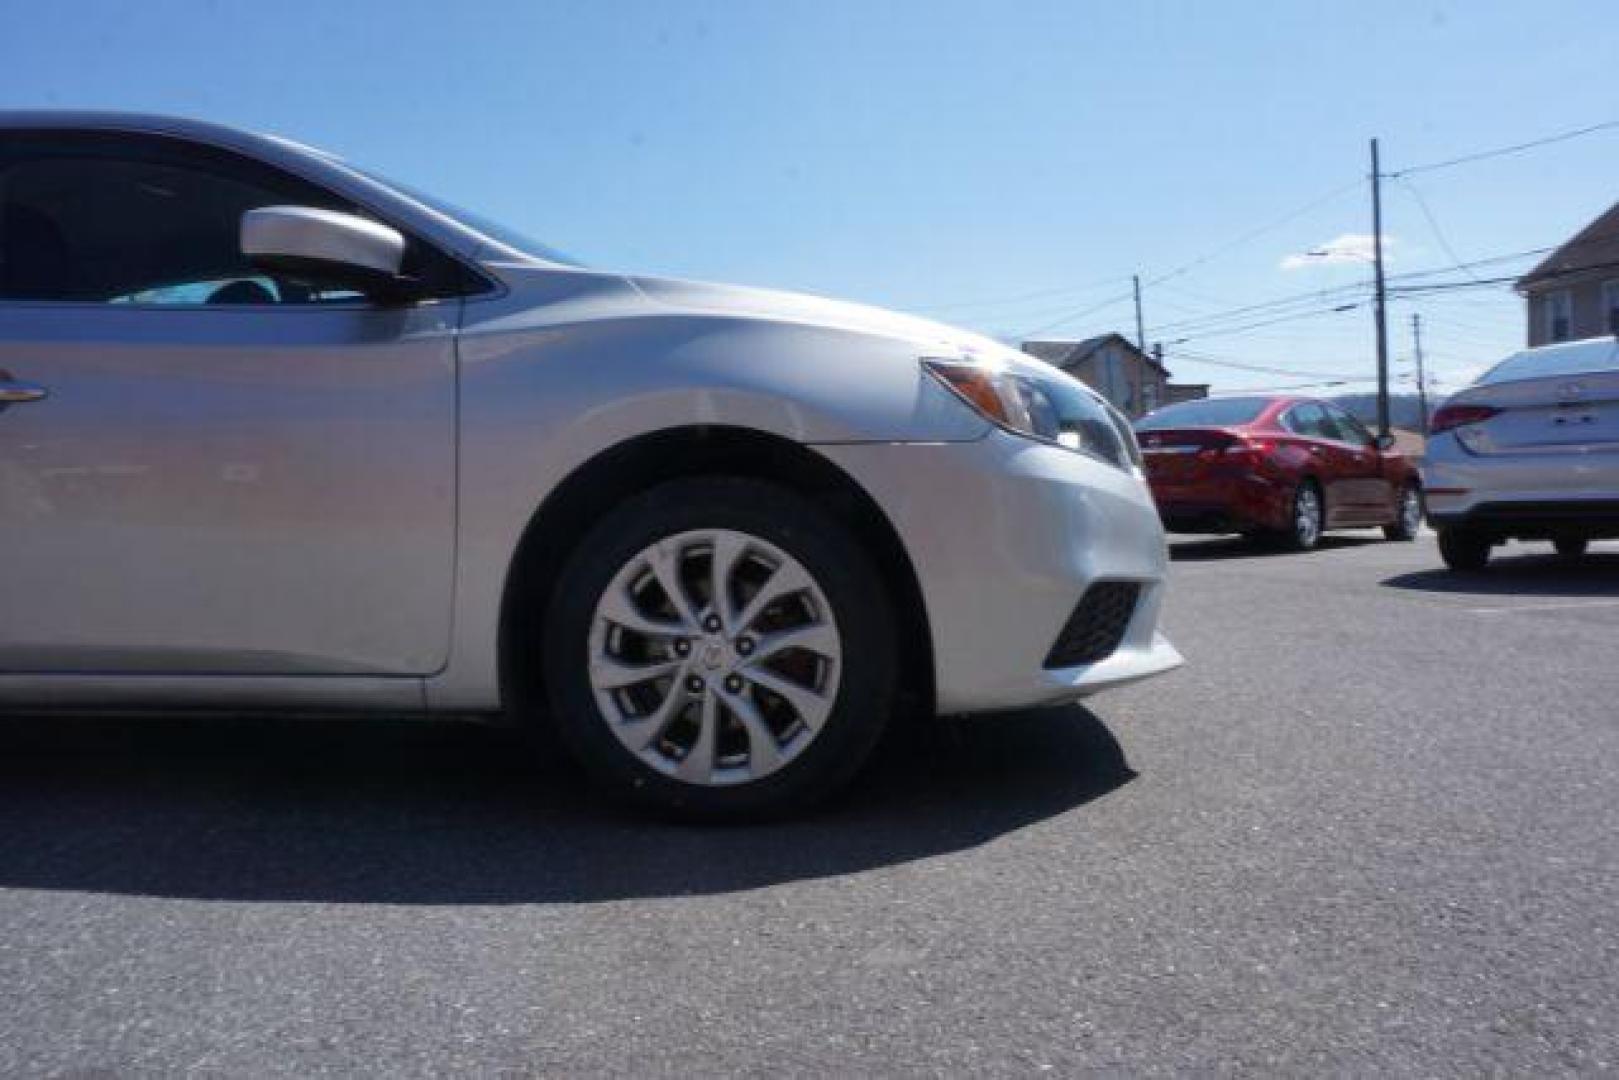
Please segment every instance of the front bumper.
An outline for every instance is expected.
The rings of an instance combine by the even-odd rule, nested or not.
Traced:
[[[943,714],[994,711],[1069,701],[1173,669],[1184,661],[1157,627],[1168,561],[1163,532],[1151,497],[1139,478],[1083,455],[995,431],[974,442],[818,445],[815,449],[845,470],[872,495],[897,530],[917,572],[931,629],[938,710]],[[1099,662],[1049,669],[1042,666],[1090,584],[1111,581],[1134,582],[1141,586],[1135,608],[1117,648]]]

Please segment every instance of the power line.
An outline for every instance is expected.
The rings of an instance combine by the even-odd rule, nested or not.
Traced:
[[[1230,388],[1211,393],[1211,397],[1245,394],[1265,394],[1317,388],[1331,388],[1375,381],[1375,377],[1358,377],[1353,379],[1343,379],[1307,382],[1284,385]]]
[[[1285,314],[1252,323],[1197,332],[1177,338],[1165,344],[1176,345],[1187,341],[1219,336],[1227,336],[1281,323],[1348,312],[1366,305],[1365,299],[1342,304],[1329,308]]]
[[[1457,282],[1440,282],[1403,286],[1391,291],[1406,295],[1417,295],[1426,293],[1494,286],[1505,284],[1514,284],[1521,279],[1521,275],[1506,276]],[[1551,280],[1601,270],[1619,267],[1619,260],[1611,260],[1598,263],[1585,264],[1561,270],[1549,271],[1538,277],[1537,281]]]
[[[1153,287],[1178,277],[1219,256],[1288,223],[1358,187],[1362,181],[1357,179],[1312,200],[1301,207],[1243,234],[1211,251],[1144,283],[1144,287]]]
[[[1013,305],[1047,297],[1072,295],[1128,280],[1128,278],[1117,275],[1082,284],[1043,289],[1021,294],[996,298],[984,298],[920,306],[910,309],[923,313],[975,308]]]
[[[1452,269],[1459,269],[1475,280],[1478,279],[1455,252],[1420,191],[1408,179],[1401,177],[1400,182],[1414,198],[1422,214],[1427,221],[1436,239],[1444,251],[1452,260]]]
[[[1231,304],[1230,300],[1213,296],[1201,290],[1191,290],[1180,284],[1170,284],[1160,283],[1160,287],[1207,306],[1213,306],[1217,307]]]
[[[1391,282],[1406,281],[1416,278],[1430,277],[1460,269],[1464,271],[1472,269],[1544,254],[1556,250],[1556,246],[1546,246],[1538,248],[1466,261],[1458,261],[1449,266],[1432,268],[1390,275],[1387,280]]]
[[[1157,328],[1160,332],[1219,324],[1228,321],[1232,317],[1295,306],[1312,301],[1324,303],[1361,290],[1370,290],[1372,282],[1367,280],[1324,289],[1291,295],[1227,310],[1163,324]],[[1452,272],[1457,269],[1472,269],[1542,254],[1555,250],[1557,246],[1548,246],[1456,263],[1451,266],[1412,271],[1391,275],[1386,280],[1391,283],[1404,282]]]
[[[1032,329],[1022,331],[1014,336],[1029,339],[1119,303],[1133,299],[1135,293],[1133,289],[1076,312],[1064,315],[1056,320]]]
[[[1391,179],[1399,179],[1414,174],[1432,171],[1521,152],[1532,149],[1619,127],[1619,120],[1611,120],[1589,126],[1503,147],[1478,152],[1450,159],[1408,167],[1385,175]]]
[[[1331,312],[1332,307],[1304,309],[1305,304],[1331,305],[1358,292],[1370,290],[1372,283],[1368,280],[1292,295],[1170,322],[1155,327],[1159,333],[1190,330],[1201,332],[1214,328],[1225,329],[1232,319],[1245,315],[1256,316],[1274,311],[1280,313],[1295,309],[1292,314],[1307,315]],[[1552,245],[1464,261],[1458,260],[1450,266],[1403,272],[1387,276],[1391,292],[1397,293],[1416,286],[1402,287],[1396,283],[1413,282],[1458,270],[1468,273],[1470,281],[1457,283],[1432,283],[1444,287],[1499,284],[1518,280],[1519,275],[1481,279],[1470,272],[1474,269],[1562,250],[1604,243],[1619,236],[1619,231],[1597,235],[1561,245]],[[1582,272],[1598,267],[1590,265],[1566,272]]]
[[[1142,282],[1141,288],[1151,288],[1183,275],[1226,253],[1294,220],[1358,187],[1362,181],[1358,179],[1351,183],[1338,187],[1279,217],[1248,231],[1173,269]],[[1069,314],[1036,328],[1025,331],[1016,336],[1028,338],[1078,320],[1103,309],[1134,298],[1135,293],[1132,291]]]
[[[1298,378],[1316,376],[1321,378],[1346,380],[1356,378],[1356,376],[1254,364],[1183,349],[1177,351],[1175,355],[1194,363],[1237,370],[1266,374],[1280,375]]]
[[[1251,315],[1300,305],[1306,303],[1325,303],[1348,298],[1349,294],[1369,288],[1370,282],[1359,282],[1300,293],[1182,320],[1162,324],[1156,328],[1160,334],[1171,331],[1206,327],[1227,322],[1238,316]]]
[[[1464,261],[1457,256],[1419,191],[1408,182],[1410,176],[1517,153],[1613,129],[1619,128],[1619,120],[1611,120],[1518,143],[1380,174],[1382,178],[1402,180],[1413,195],[1443,249],[1454,263],[1450,268],[1425,272],[1429,274],[1461,270],[1476,281],[1469,283],[1447,283],[1443,288],[1458,288],[1468,284],[1488,285],[1516,279],[1477,279],[1469,270],[1490,260]],[[1292,211],[1244,233],[1196,258],[1140,283],[1142,288],[1152,288],[1185,274],[1222,255],[1286,224],[1358,187],[1362,181],[1358,179],[1320,196]],[[1133,290],[1072,312],[1015,336],[1027,338],[1044,333],[1134,298]],[[1255,311],[1292,302],[1276,301],[1206,316],[1204,322],[1217,322],[1243,311]],[[1193,324],[1200,320],[1187,319],[1154,328],[1159,332]],[[1557,250],[1546,248],[1511,256],[1500,256],[1498,261]],[[1410,275],[1390,276],[1389,281]],[[1412,292],[1416,287],[1409,288],[1395,291]]]

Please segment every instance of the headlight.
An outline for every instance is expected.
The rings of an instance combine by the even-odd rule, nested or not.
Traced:
[[[923,368],[986,419],[1017,434],[1094,456],[1126,470],[1140,465],[1139,448],[1126,420],[1081,383],[1060,372],[1042,373],[998,368],[960,360],[923,359]]]

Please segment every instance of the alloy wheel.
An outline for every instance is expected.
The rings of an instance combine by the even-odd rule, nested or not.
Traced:
[[[726,786],[756,781],[784,767],[810,747],[834,707],[841,675],[843,641],[825,593],[804,566],[785,551],[755,536],[726,528],[687,531],[659,540],[632,556],[611,580],[594,607],[589,640],[589,679],[596,703],[614,736],[645,764],[674,779],[700,786]]]
[[[1295,537],[1300,547],[1312,547],[1319,540],[1322,529],[1322,515],[1320,499],[1314,486],[1307,484],[1299,489],[1295,498]]]
[[[1421,495],[1418,489],[1414,487],[1407,487],[1404,491],[1400,511],[1400,524],[1405,533],[1414,536],[1422,526],[1423,510]]]

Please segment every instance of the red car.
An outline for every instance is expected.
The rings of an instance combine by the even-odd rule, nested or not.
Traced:
[[[1417,467],[1389,443],[1380,443],[1357,419],[1332,402],[1287,396],[1246,396],[1190,401],[1160,409],[1135,424],[1150,484],[1166,528],[1173,533],[1234,533],[1278,539],[1300,551],[1315,547],[1325,529],[1381,526],[1389,540],[1413,540],[1422,522],[1423,508]]]

